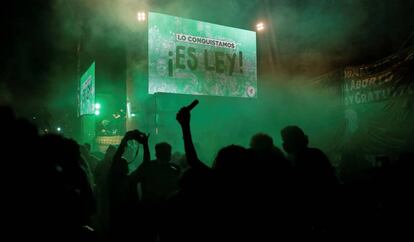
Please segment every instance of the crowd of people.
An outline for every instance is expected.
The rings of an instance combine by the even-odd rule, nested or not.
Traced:
[[[5,192],[3,209],[5,228],[15,240],[28,237],[58,241],[236,241],[270,241],[278,239],[335,239],[360,235],[372,236],[397,235],[409,235],[412,228],[411,211],[414,200],[409,192],[413,182],[411,174],[413,166],[413,153],[403,154],[397,162],[374,169],[367,179],[349,184],[338,179],[337,173],[326,155],[320,149],[308,147],[308,138],[302,129],[296,126],[287,126],[281,130],[284,152],[274,144],[271,136],[260,132],[252,136],[249,147],[230,145],[219,150],[211,168],[199,159],[191,134],[191,110],[186,106],[178,111],[176,118],[182,130],[185,154],[173,154],[173,147],[165,141],[155,146],[155,159],[151,158],[149,143],[150,135],[136,130],[128,131],[118,146],[109,146],[102,161],[92,155],[88,144],[79,145],[76,141],[56,134],[39,135],[35,126],[26,120],[15,117],[13,110],[7,107],[1,107],[1,117],[8,128],[5,133],[2,153],[4,158],[3,183]],[[136,142],[144,147],[143,161],[136,170],[129,170],[127,161],[123,156],[130,141]]]

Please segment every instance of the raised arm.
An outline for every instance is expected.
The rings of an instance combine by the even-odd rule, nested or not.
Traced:
[[[142,143],[144,151],[143,158],[143,162],[149,162],[151,160],[150,156],[149,143],[148,145],[149,133],[148,135],[144,134],[143,133],[142,140],[138,142]]]
[[[116,162],[121,160],[123,154],[124,154],[126,146],[127,146],[128,140],[130,140],[132,137],[132,131],[128,131],[122,139],[119,146],[118,147],[113,158],[113,161]]]
[[[151,160],[150,156],[149,143],[148,145],[149,133],[147,136],[146,134],[139,131],[135,131],[137,132],[136,137],[137,135],[137,139],[136,139],[139,143],[143,145],[144,152],[143,157],[143,161],[137,169],[130,174],[130,180],[135,184],[139,182],[141,178],[142,172],[147,163]]]
[[[180,110],[177,114],[176,118],[179,123],[181,126],[182,131],[183,135],[184,145],[187,161],[190,167],[193,168],[208,168],[204,163],[199,160],[198,156],[193,143],[190,126],[190,120],[191,116],[190,114],[190,110],[188,107],[184,107],[180,109]]]

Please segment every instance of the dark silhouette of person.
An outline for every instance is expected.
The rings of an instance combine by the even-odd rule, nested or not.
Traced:
[[[264,133],[257,133],[251,137],[250,144],[250,148],[258,152],[264,152],[273,151],[279,155],[280,157],[284,157],[284,156],[281,150],[274,145],[272,137]]]
[[[188,169],[188,165],[186,159],[185,154],[177,151],[172,154],[172,158],[171,158],[173,163],[178,166],[181,173],[183,173]]]
[[[91,227],[91,220],[92,216],[95,212],[96,207],[92,189],[82,165],[83,161],[79,150],[79,145],[74,141],[58,135],[46,135],[41,138],[40,143],[41,159],[45,164],[43,174],[45,178],[43,188],[46,194],[44,198],[44,208],[43,219],[48,222],[51,234],[61,234],[59,240],[82,240],[93,235],[87,235],[94,230]]]
[[[117,149],[114,145],[109,145],[105,153],[104,157],[97,165],[94,174],[96,187],[95,188],[95,193],[97,204],[97,231],[99,234],[101,241],[107,241],[108,237],[110,213],[110,203],[109,188],[110,171],[112,163],[113,158]]]
[[[175,164],[171,162],[172,149],[171,145],[165,142],[155,144],[156,158],[157,159],[149,161],[145,161],[138,167],[137,172],[133,175],[137,176],[137,182],[141,184],[142,194],[142,199],[141,199],[143,203],[158,203],[166,201],[169,195],[177,189],[177,184],[180,172],[179,167]]]
[[[286,126],[281,132],[284,150],[291,156],[291,160],[296,173],[297,173],[296,178],[301,184],[309,186],[324,186],[337,185],[338,181],[336,175],[335,170],[326,155],[320,150],[316,148],[308,148],[308,137],[304,134],[303,130],[296,126]]]
[[[339,185],[334,169],[326,155],[320,150],[316,148],[308,148],[308,139],[303,130],[296,126],[286,126],[281,132],[284,150],[290,155],[293,166],[295,188],[297,191],[297,195],[295,198],[295,210],[298,214],[297,221],[298,230],[309,236],[319,236],[333,232],[335,223],[333,219],[336,203],[336,193]]]
[[[249,182],[251,186],[251,193],[255,199],[249,204],[256,204],[255,212],[261,211],[267,217],[273,221],[274,227],[271,234],[268,229],[260,233],[263,234],[268,234],[264,237],[273,238],[277,237],[282,238],[290,233],[293,222],[292,217],[292,191],[291,187],[292,181],[292,167],[290,163],[285,157],[282,151],[274,145],[272,137],[264,133],[258,133],[253,135],[250,141],[250,147],[255,157],[249,166],[250,174]],[[256,201],[262,201],[259,205]]]
[[[383,175],[379,190],[381,191],[380,210],[377,207],[377,214],[380,212],[381,217],[376,216],[376,220],[380,220],[380,224],[375,229],[381,229],[383,235],[390,236],[397,234],[402,237],[408,238],[413,237],[411,231],[412,223],[408,222],[410,218],[412,218],[414,214],[414,210],[413,206],[414,202],[414,198],[409,191],[413,188],[414,184],[413,169],[414,171],[414,153],[411,149],[410,151],[401,153],[395,162],[392,167],[387,167],[386,174]]]
[[[110,241],[127,241],[130,237],[130,231],[134,230],[138,225],[138,216],[137,206],[139,198],[138,197],[134,172],[130,173],[128,166],[128,161],[123,156],[129,141],[133,141],[134,140],[144,145],[144,161],[149,160],[148,136],[136,130],[128,131],[122,139],[114,155],[109,174],[109,187],[110,209],[109,235]]]
[[[218,189],[215,183],[220,183],[220,186],[232,185],[234,189],[236,185],[240,186],[240,179],[244,179],[249,172],[249,154],[246,148],[238,145],[229,145],[219,150],[211,168],[206,165],[199,159],[191,136],[190,123],[190,112],[188,108],[184,106],[177,114],[177,120],[181,126],[183,134],[185,152],[188,165],[190,169],[189,173],[193,173],[201,177],[205,176],[205,181],[196,179],[204,184],[199,184],[197,185],[206,186],[215,186],[214,189]]]
[[[182,107],[175,117],[181,126],[184,142],[184,147],[187,161],[189,168],[183,175],[180,181],[180,190],[171,201],[169,211],[173,214],[169,217],[175,217],[180,216],[185,223],[181,225],[186,229],[184,233],[177,233],[179,228],[170,227],[169,233],[167,237],[169,241],[197,241],[236,240],[249,238],[248,235],[252,235],[256,232],[253,228],[253,221],[257,223],[257,220],[249,221],[246,217],[253,214],[257,206],[252,206],[249,202],[254,201],[259,198],[252,192],[253,187],[249,185],[252,181],[253,174],[250,168],[251,163],[255,158],[255,153],[239,145],[229,145],[219,150],[211,168],[206,165],[199,159],[192,139],[190,125],[190,109],[187,107]],[[204,228],[212,226],[208,221],[214,221],[214,228],[209,230]]]
[[[141,241],[156,241],[160,234],[163,224],[162,222],[164,218],[165,214],[164,210],[169,197],[178,189],[178,182],[180,175],[180,171],[178,166],[172,162],[172,146],[164,141],[155,145],[156,156],[156,160],[145,160],[131,176],[134,180],[134,184],[137,184],[141,192],[140,213],[142,224]],[[147,146],[145,149],[149,149]]]
[[[10,172],[13,177],[9,177],[5,171],[1,177],[7,185],[3,191],[2,204],[6,211],[2,211],[2,216],[5,221],[7,233],[11,233],[14,239],[26,239],[28,235],[34,240],[61,241],[95,241],[94,231],[91,227],[91,217],[95,210],[95,204],[91,188],[84,171],[81,166],[82,161],[79,150],[79,145],[73,140],[65,138],[59,135],[49,135],[39,136],[37,127],[26,120],[15,117],[12,109],[0,107],[0,118],[6,122],[7,128],[3,137],[8,143],[1,147],[6,149],[1,152],[5,162],[3,169]]]
[[[0,117],[3,126],[2,135],[3,142],[0,148],[2,164],[2,174],[1,178],[2,190],[2,207],[1,212],[3,220],[8,222],[2,224],[2,236],[7,239],[10,234],[16,240],[27,238],[23,235],[22,231],[32,234],[36,238],[40,238],[50,231],[45,229],[44,223],[38,219],[42,213],[41,211],[46,211],[42,205],[46,195],[43,188],[46,183],[40,180],[46,180],[44,173],[45,162],[39,159],[41,153],[39,149],[39,135],[36,127],[25,119],[16,118],[14,111],[11,107],[0,105]]]
[[[256,171],[259,176],[257,179],[262,180],[267,180],[270,186],[280,185],[286,186],[289,184],[289,180],[291,176],[291,165],[285,157],[283,153],[279,148],[274,145],[272,137],[266,134],[262,133],[258,133],[253,135],[250,141],[250,148],[257,154],[256,160],[254,166],[252,163],[251,167],[255,167],[257,169]]]
[[[98,158],[97,158],[91,154],[91,145],[88,143],[84,143],[84,144],[80,146],[80,150],[82,157],[83,158],[85,162],[84,167],[85,171],[87,172],[88,178],[94,189],[95,182],[94,173],[96,167],[99,162]]]

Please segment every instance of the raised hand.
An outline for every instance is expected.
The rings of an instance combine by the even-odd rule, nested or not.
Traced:
[[[148,140],[149,140],[150,133],[147,134],[143,133],[140,143],[144,144],[148,144]]]
[[[127,141],[133,139],[134,139],[135,135],[135,130],[129,130],[131,131],[127,131],[124,137],[125,140]]]
[[[176,116],[176,119],[181,126],[189,126],[190,122],[191,115],[189,109],[186,107],[184,107],[180,109]]]
[[[176,118],[178,122],[179,122],[181,126],[189,126],[190,120],[191,117],[190,112],[199,102],[196,98],[191,104],[180,109],[180,110],[177,114]]]

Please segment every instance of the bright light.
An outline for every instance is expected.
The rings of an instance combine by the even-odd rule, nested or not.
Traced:
[[[61,131],[61,127],[57,127],[57,131],[60,132]]]
[[[256,24],[256,29],[257,31],[261,31],[264,30],[265,27],[263,22],[258,22],[260,23]]]
[[[100,115],[100,111],[98,110],[96,110],[95,113],[95,115]]]
[[[133,113],[132,112],[131,117],[135,117],[136,115],[137,114]]]
[[[137,18],[139,22],[145,21],[146,19],[146,13],[144,12],[138,12],[137,14]]]
[[[127,113],[127,117],[130,118],[131,116],[131,102],[129,101],[127,101],[127,107],[126,105]]]
[[[95,109],[99,110],[101,107],[100,103],[96,103],[95,105]]]

